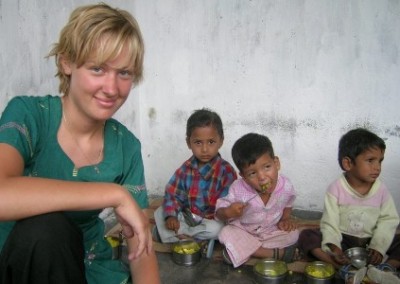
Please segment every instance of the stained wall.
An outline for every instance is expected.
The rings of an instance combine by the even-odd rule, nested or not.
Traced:
[[[400,1],[349,1],[343,0],[333,1],[211,0],[207,1],[189,0],[167,0],[135,1],[111,0],[106,3],[131,11],[141,26],[146,46],[144,82],[133,89],[130,97],[116,117],[126,124],[141,140],[149,194],[163,195],[164,186],[174,171],[191,154],[185,143],[185,122],[193,110],[204,107],[211,108],[219,113],[224,123],[225,139],[221,153],[224,158],[231,162],[230,149],[236,139],[248,132],[257,132],[268,135],[272,140],[282,165],[281,173],[290,177],[298,193],[295,207],[308,210],[322,210],[325,189],[341,172],[337,162],[337,143],[340,136],[351,128],[362,126],[371,129],[386,140],[387,149],[381,177],[388,186],[396,201],[400,202],[400,111],[400,68],[399,64],[400,30]],[[41,95],[58,92],[58,82],[54,77],[55,69],[53,59],[44,59],[73,8],[79,5],[98,1],[0,0],[0,112],[11,97],[22,94]]]

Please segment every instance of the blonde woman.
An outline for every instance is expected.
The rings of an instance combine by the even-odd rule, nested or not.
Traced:
[[[130,283],[160,283],[158,269],[149,229],[148,219],[141,209],[148,206],[140,142],[127,128],[112,117],[125,102],[131,90],[142,78],[144,45],[137,21],[126,11],[113,8],[104,4],[79,7],[73,11],[66,26],[62,29],[59,40],[48,55],[55,57],[60,81],[59,91],[62,96],[27,97],[14,97],[4,109],[0,122],[0,283]],[[110,245],[104,240],[104,223],[98,216],[101,210],[112,206],[127,238],[130,267],[125,267],[121,261],[111,259],[112,254]]]

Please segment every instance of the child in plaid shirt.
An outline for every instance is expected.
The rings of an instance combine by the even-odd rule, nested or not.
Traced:
[[[186,142],[193,155],[176,170],[166,186],[163,204],[156,210],[155,215],[156,226],[153,235],[155,239],[164,243],[176,242],[182,239],[194,238],[200,240],[216,239],[220,230],[223,226],[222,222],[214,220],[215,207],[217,199],[226,195],[230,184],[238,177],[233,167],[220,156],[219,149],[223,144],[224,136],[222,122],[218,114],[208,109],[201,109],[194,112],[187,121],[186,136]]]

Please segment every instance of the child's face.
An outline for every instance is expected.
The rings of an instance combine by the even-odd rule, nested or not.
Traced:
[[[191,135],[187,140],[188,147],[192,150],[193,154],[199,161],[199,167],[207,163],[211,160],[217,155],[219,150],[223,143],[223,139],[220,136],[215,128],[211,126],[207,126],[203,127],[196,127],[193,131]]]
[[[381,165],[384,158],[384,151],[378,148],[370,148],[362,153],[356,157],[354,162],[348,161],[348,162],[345,168],[346,170],[346,175],[351,178],[352,182],[363,183],[373,183],[379,177],[381,170]]]
[[[277,182],[278,176],[278,172],[280,168],[280,162],[278,157],[272,157],[266,153],[259,157],[254,164],[249,165],[243,168],[239,175],[252,187],[259,192],[263,192],[263,186],[267,185],[266,187],[267,192],[272,192],[275,188]]]

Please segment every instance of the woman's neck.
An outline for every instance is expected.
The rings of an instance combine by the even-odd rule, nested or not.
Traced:
[[[103,136],[105,121],[97,121],[93,119],[90,119],[77,110],[77,109],[70,100],[68,96],[64,96],[62,99],[62,120],[69,133],[70,133],[76,137],[85,137],[90,140],[94,138],[98,135]]]

